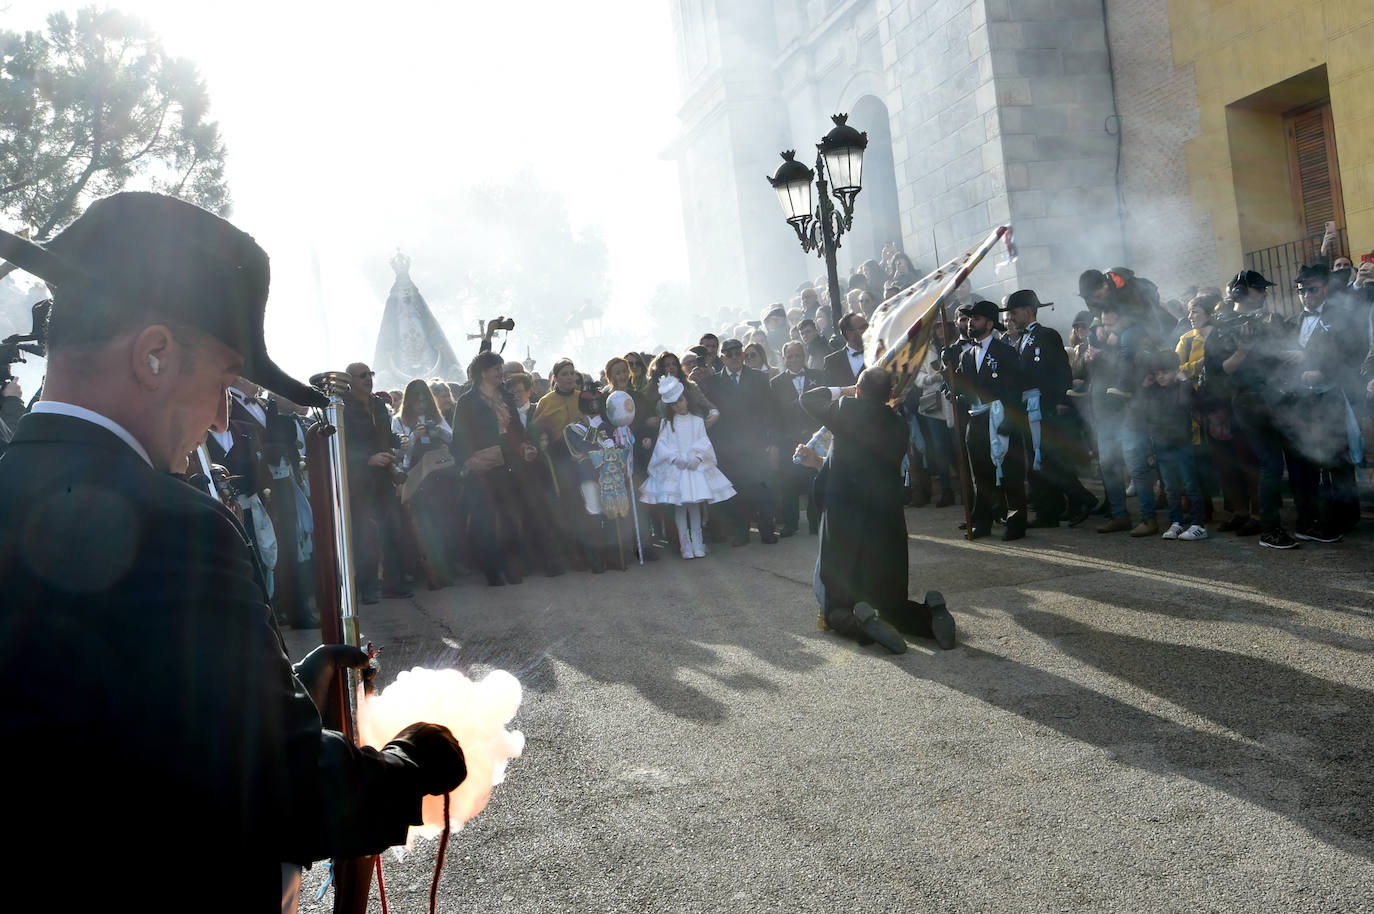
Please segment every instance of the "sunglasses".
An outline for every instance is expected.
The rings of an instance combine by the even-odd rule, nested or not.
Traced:
[[[368,371],[368,372],[353,374],[352,376],[358,379],[371,378],[375,377],[376,373],[375,371]]]

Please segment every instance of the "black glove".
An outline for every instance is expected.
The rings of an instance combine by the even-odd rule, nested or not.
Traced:
[[[463,750],[449,729],[441,725],[420,722],[408,726],[384,747],[384,751],[399,754],[413,763],[417,769],[417,785],[424,795],[443,795],[457,788],[465,779],[467,772]]]
[[[957,360],[961,357],[963,350],[962,346],[956,344],[945,347],[941,352],[941,360],[947,364],[957,363]]]
[[[364,668],[369,666],[369,658],[366,652],[354,646],[345,644],[326,644],[315,648],[293,667],[293,672],[306,688],[317,708],[323,708],[327,691],[336,670],[347,668]]]

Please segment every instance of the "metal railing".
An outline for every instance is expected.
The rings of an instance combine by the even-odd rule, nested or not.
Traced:
[[[1251,252],[1244,253],[1244,269],[1258,271],[1276,285],[1270,292],[1269,309],[1290,317],[1302,309],[1294,290],[1298,272],[1302,266],[1320,263],[1328,265],[1341,256],[1350,257],[1347,229],[1339,227],[1333,248],[1324,255],[1321,250],[1324,233],[1318,233],[1299,240]]]

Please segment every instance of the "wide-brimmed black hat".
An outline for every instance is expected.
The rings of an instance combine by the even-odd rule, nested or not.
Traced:
[[[1053,305],[1053,302],[1040,303],[1034,290],[1025,289],[1014,292],[1007,296],[1004,307],[1000,310],[1008,312],[1017,308],[1024,307],[1039,308]]]
[[[975,302],[961,305],[957,308],[958,313],[970,316],[979,316],[991,319],[996,330],[1005,330],[998,317],[999,309],[995,303],[985,300],[980,300]]]
[[[320,392],[288,376],[267,354],[264,332],[264,315],[270,278],[269,258],[251,237],[216,215],[187,202],[165,195],[143,192],[124,192],[100,199],[50,241],[41,245],[0,230],[0,257],[49,283],[56,289],[58,306],[93,296],[133,313],[149,312],[195,327],[237,352],[244,360],[242,376],[300,405],[323,406],[328,402]]]
[[[1252,270],[1237,272],[1228,285],[1228,289],[1242,288],[1262,290],[1277,284],[1267,280],[1260,272]]]

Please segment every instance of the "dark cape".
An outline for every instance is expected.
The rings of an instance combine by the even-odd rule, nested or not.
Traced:
[[[408,274],[409,260],[399,253],[391,262],[397,277],[389,293],[378,337],[373,367],[377,374],[376,389],[403,388],[412,378],[462,378],[466,373],[451,348],[441,327]]]
[[[804,393],[801,403],[814,420],[828,427],[835,437],[825,468],[825,507],[820,529],[819,575],[825,595],[826,610],[851,607],[863,600],[882,613],[897,613],[906,606],[908,582],[907,534],[903,509],[901,464],[906,451],[908,431],[900,417],[886,405],[857,397],[829,401],[830,392],[823,388]]]

